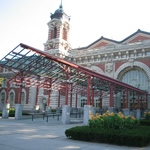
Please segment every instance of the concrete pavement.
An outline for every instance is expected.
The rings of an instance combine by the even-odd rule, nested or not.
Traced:
[[[4,119],[0,118],[0,150],[150,150],[150,147],[146,147],[140,148],[135,147],[119,146],[107,144],[93,143],[88,142],[78,141],[71,140],[66,138],[65,133],[64,133],[66,129],[76,126],[81,125],[83,124],[73,124],[65,125],[61,124],[61,121],[57,121],[57,117],[53,118],[49,118],[49,122],[47,124],[46,119],[44,120],[41,118],[35,118],[33,122],[30,117],[30,119],[15,120],[14,118],[8,119]]]

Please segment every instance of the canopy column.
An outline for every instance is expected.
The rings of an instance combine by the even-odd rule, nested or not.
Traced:
[[[60,95],[61,91],[59,89],[58,96],[58,107],[60,107]]]
[[[94,108],[94,79],[93,77],[92,86],[92,105]]]
[[[87,85],[88,83],[87,88],[87,105],[90,105],[90,91],[91,87],[90,83],[91,81],[91,77],[89,75],[88,80],[88,81]]]
[[[93,115],[95,115],[93,111],[92,106],[90,104],[90,97],[91,83],[90,85],[91,81],[91,76],[88,77],[87,86],[87,105],[84,105],[84,118],[83,122],[84,120],[84,125],[88,125],[88,120],[91,119],[91,115],[89,114],[93,113]]]
[[[38,98],[39,90],[39,86],[37,86],[36,89],[36,95],[35,108],[34,107],[35,110],[33,111],[39,111]]]
[[[123,91],[123,109],[125,109],[125,91]]]
[[[100,97],[100,108],[102,108],[102,97]]]
[[[70,107],[72,107],[72,85],[71,83],[71,87],[70,96]]]
[[[7,84],[7,90],[6,97],[6,101],[4,105],[2,114],[2,118],[8,118],[9,116],[9,110],[10,106],[8,98],[9,98],[9,92],[10,86],[10,82],[8,79]]]
[[[126,89],[126,108],[129,108],[128,103],[128,89]]]
[[[62,123],[65,124],[69,124],[70,122],[70,107],[68,105],[68,99],[69,85],[69,67],[67,67],[66,72],[66,85],[65,100],[65,105],[63,105],[62,110]]]
[[[148,95],[146,93],[146,110],[148,110]]]
[[[75,108],[77,108],[77,100],[78,94],[76,92],[76,97]]]
[[[125,106],[125,89],[123,92],[123,112],[126,118],[127,117],[129,116],[128,100],[128,89],[126,89],[126,109]]]
[[[135,97],[134,92],[133,90],[133,102],[132,107],[134,111],[134,100],[135,99],[134,95]]]
[[[138,92],[138,109],[140,109],[140,97]]]
[[[15,117],[16,121],[17,120],[22,118],[22,108],[23,110],[21,102],[22,92],[22,88],[23,84],[22,86],[23,80],[23,75],[21,72],[21,76],[20,79],[21,77],[20,84],[19,91],[18,104],[16,104]]]
[[[110,107],[113,107],[113,83],[111,83],[110,88]]]
[[[65,105],[68,105],[68,99],[69,85],[69,72],[68,74],[69,70],[69,67],[67,67],[66,74],[66,87],[65,100]]]
[[[142,94],[141,97],[141,111],[142,109],[142,102],[143,98],[142,100]]]

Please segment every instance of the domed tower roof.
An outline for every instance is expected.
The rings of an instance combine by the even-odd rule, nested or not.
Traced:
[[[59,7],[54,13],[55,14],[51,14],[50,18],[52,19],[57,18],[55,19],[59,19],[63,18],[63,15],[66,19],[67,17],[69,21],[69,17],[65,14],[63,9],[62,0],[61,1],[61,3]]]

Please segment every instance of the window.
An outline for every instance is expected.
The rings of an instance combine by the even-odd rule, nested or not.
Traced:
[[[100,107],[100,100],[98,98],[95,102],[95,107],[98,108]]]
[[[3,72],[8,72],[8,70],[9,69],[5,68],[4,67]]]
[[[146,75],[143,71],[139,70],[131,70],[129,71],[128,71],[122,76],[121,81],[133,86],[137,88],[139,88],[143,90],[148,90],[148,79]]]
[[[87,104],[87,100],[85,99],[81,99],[81,107],[85,107],[83,106]]]
[[[98,58],[94,58],[94,61],[98,61]]]
[[[142,53],[140,52],[139,51],[138,56],[142,56]]]
[[[14,93],[12,91],[10,94],[10,105],[13,105],[14,97]]]
[[[118,59],[118,58],[117,54],[115,57],[114,55],[114,59]]]
[[[125,53],[123,56],[122,54],[122,58],[126,58],[126,57]]]
[[[5,100],[5,93],[2,93],[1,96],[1,104],[4,104]]]
[[[146,55],[149,56],[150,56],[150,52],[146,52]]]
[[[21,99],[21,104],[24,104],[25,102],[25,94],[26,93],[22,92]]]
[[[100,60],[105,61],[105,57],[101,57],[103,58]]]
[[[57,29],[58,28],[54,27],[54,36],[52,37],[57,38]]]
[[[131,52],[130,57],[134,57],[134,54],[132,53]]]

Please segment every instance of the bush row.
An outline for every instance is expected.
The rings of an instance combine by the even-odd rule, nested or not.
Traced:
[[[146,126],[150,126],[150,120],[142,119],[141,118],[140,123],[141,125]]]
[[[148,145],[150,142],[150,127],[146,126],[140,126],[133,129],[112,129],[105,128],[101,129],[95,128],[91,128],[88,126],[81,126],[77,127],[74,127],[65,131],[65,133],[67,137],[75,140],[92,141],[96,142],[113,144],[131,146],[137,146],[139,147]]]

